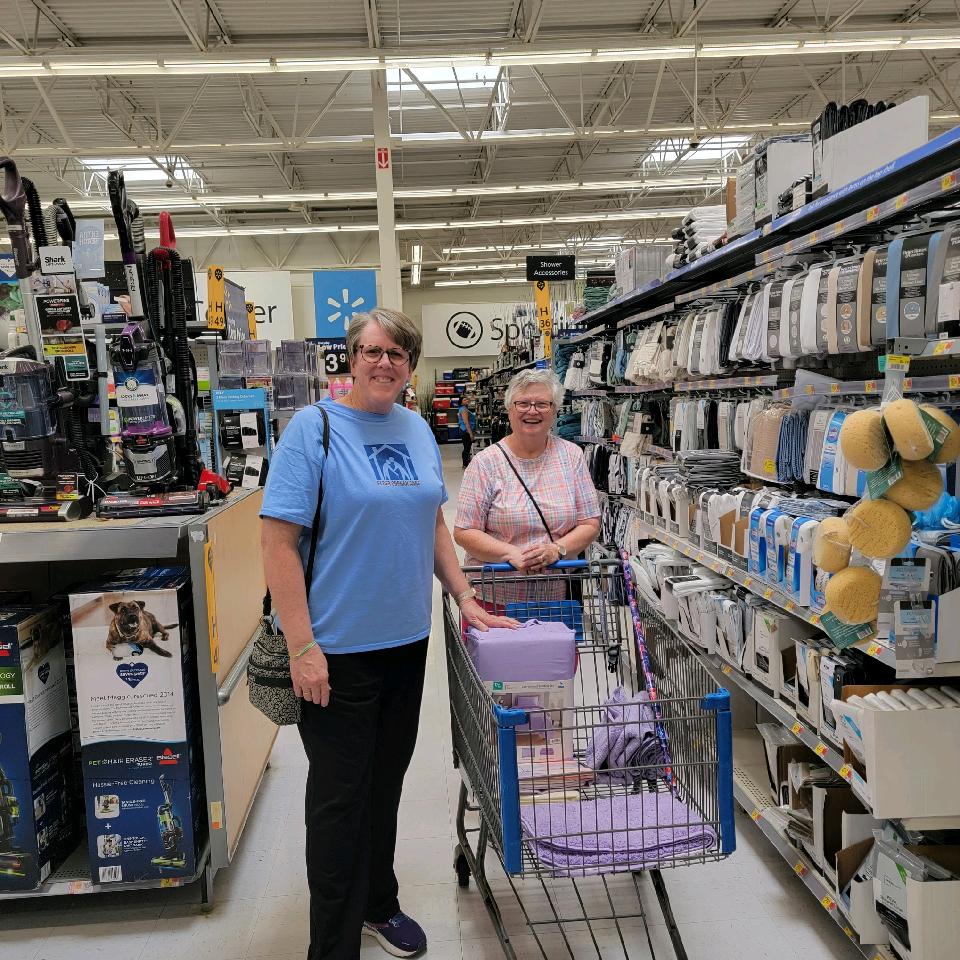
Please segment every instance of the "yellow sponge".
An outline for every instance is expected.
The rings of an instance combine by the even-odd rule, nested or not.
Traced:
[[[853,412],[844,419],[840,434],[840,446],[844,457],[847,462],[858,469],[870,471],[878,470],[886,464],[890,456],[889,444],[883,426],[883,418],[879,409],[865,409]]]
[[[915,461],[901,460],[903,476],[885,492],[884,497],[894,502],[906,510],[927,510],[935,504],[942,494],[944,487],[943,478],[937,465],[926,460]]]
[[[949,429],[950,433],[937,455],[935,463],[954,463],[960,456],[960,426],[946,413],[938,407],[931,405],[922,405],[921,409]]]
[[[900,553],[909,542],[911,534],[911,518],[898,504],[888,500],[864,500],[855,505],[846,515],[851,545],[866,556],[872,558],[891,558]]]
[[[849,564],[851,549],[849,532],[845,519],[838,517],[829,517],[820,522],[815,532],[811,559],[816,567],[830,573],[835,573],[845,568]]]
[[[921,460],[927,458],[933,452],[934,446],[921,416],[917,404],[907,399],[900,399],[888,405],[883,412],[883,419],[893,440],[896,451],[906,460]]]
[[[853,566],[844,569],[830,577],[825,588],[825,597],[829,611],[845,624],[860,624],[875,620],[877,616],[882,578],[869,567]]]

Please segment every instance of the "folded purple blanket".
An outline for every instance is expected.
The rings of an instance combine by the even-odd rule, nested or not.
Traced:
[[[603,719],[594,725],[592,738],[587,747],[583,763],[599,772],[604,772],[614,779],[630,782],[638,775],[646,779],[655,779],[665,775],[663,749],[656,731],[654,710],[645,691],[641,691],[631,698],[627,698],[622,687],[617,687],[604,705]]]
[[[521,806],[521,824],[524,835],[542,866],[559,873],[571,872],[592,874],[624,870],[650,869],[684,856],[709,851],[717,845],[717,833],[686,805],[669,793],[639,793],[563,803],[535,803]]]

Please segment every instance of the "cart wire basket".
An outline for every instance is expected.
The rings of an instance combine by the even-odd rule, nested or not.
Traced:
[[[461,619],[448,594],[443,601],[454,762],[461,774],[455,867],[462,888],[474,878],[507,959],[517,960],[513,934],[524,931],[540,957],[654,957],[641,883],[649,876],[678,960],[687,958],[660,870],[722,859],[735,850],[730,699],[678,636],[658,627],[659,617],[637,605],[629,565],[619,560],[563,561],[537,574],[522,574],[501,563],[464,569],[486,609],[521,620],[562,621],[574,632],[577,654],[576,677],[522,688],[478,675],[465,641]],[[519,907],[520,932],[509,926],[486,873],[493,854]],[[627,931],[638,927],[646,932],[645,942]]]

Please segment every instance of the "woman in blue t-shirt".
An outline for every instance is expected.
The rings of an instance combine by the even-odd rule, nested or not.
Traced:
[[[473,400],[465,400],[461,405],[458,412],[458,418],[462,447],[462,464],[465,470],[469,464],[471,457],[471,451],[476,425],[476,415],[473,410]]]
[[[345,341],[354,384],[345,398],[320,402],[329,422],[329,455],[323,453],[323,417],[317,405],[300,410],[286,427],[271,464],[261,510],[265,575],[288,646],[294,690],[303,700],[299,730],[309,761],[305,803],[307,876],[310,890],[310,960],[358,960],[361,932],[373,937],[393,956],[413,956],[426,948],[426,935],[418,923],[401,912],[393,864],[402,782],[416,742],[431,616],[433,575],[455,597],[465,621],[479,628],[516,623],[489,615],[479,605],[460,568],[441,507],[446,500],[440,454],[429,426],[418,414],[395,404],[420,356],[421,334],[404,314],[380,308],[352,318]],[[322,474],[323,493],[312,583],[306,586],[304,569]]]

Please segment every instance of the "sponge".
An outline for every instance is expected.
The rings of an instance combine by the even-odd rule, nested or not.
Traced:
[[[897,451],[904,460],[921,460],[927,458],[933,452],[934,446],[922,418],[917,404],[907,399],[900,399],[888,405],[883,412],[883,419],[892,438]]]
[[[960,456],[960,426],[946,413],[938,407],[931,405],[922,405],[921,409],[939,422],[950,431],[947,439],[942,446],[936,458],[936,463],[954,463]]]
[[[877,617],[882,578],[870,568],[861,566],[848,567],[833,575],[828,581],[825,588],[825,597],[828,609],[842,622],[848,624],[859,624],[873,621]]]
[[[812,561],[817,568],[830,573],[835,573],[845,568],[849,563],[851,550],[849,530],[845,520],[839,517],[828,517],[820,522],[815,531],[812,552]]]
[[[937,465],[926,460],[915,461],[901,460],[901,467],[903,474],[902,478],[888,488],[883,496],[907,510],[927,510],[935,504],[942,494],[944,487],[943,478]]]
[[[886,464],[890,456],[890,450],[883,424],[883,418],[879,409],[874,408],[855,411],[844,419],[840,434],[840,447],[846,461],[857,469],[871,471],[878,470]]]
[[[856,504],[846,515],[851,545],[866,556],[872,558],[892,558],[901,552],[909,542],[911,534],[911,518],[901,506],[889,500],[863,500]]]

